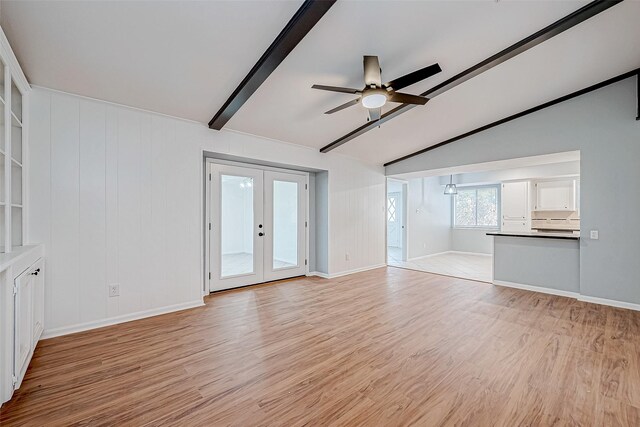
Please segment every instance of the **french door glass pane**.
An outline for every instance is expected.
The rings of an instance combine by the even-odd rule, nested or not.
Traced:
[[[239,176],[221,175],[221,277],[226,277],[254,273],[254,241],[253,178]]]
[[[287,268],[297,266],[298,242],[298,184],[294,182],[280,181],[274,179],[273,186],[273,269]]]

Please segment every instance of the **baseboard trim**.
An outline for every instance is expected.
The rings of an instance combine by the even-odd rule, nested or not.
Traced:
[[[451,251],[442,251],[444,252],[440,252],[432,254],[417,257],[409,258],[408,258],[407,262],[409,262],[422,259],[429,258],[437,256],[446,254],[450,252]]]
[[[530,291],[543,293],[548,294],[579,299],[580,295],[579,293],[575,292],[554,289],[531,285],[522,284],[506,281],[497,280],[493,280],[493,284],[499,286],[520,289]]]
[[[489,257],[494,256],[491,254],[473,252],[455,251],[451,250],[449,251],[445,251],[427,255],[418,257],[410,258],[409,257],[407,262],[408,262],[437,256],[449,254],[470,255],[484,256]]]
[[[353,274],[367,271],[384,267],[388,267],[386,263],[382,263],[384,264],[379,264],[377,265],[360,268],[331,274],[329,276],[331,279],[344,276]]]
[[[323,273],[319,272],[311,272],[306,275],[310,276],[316,276],[321,277],[327,279],[331,279],[340,277],[352,274],[363,272],[388,266],[385,262],[384,264],[380,264],[356,269],[346,271],[330,274]]]
[[[519,289],[543,293],[573,298],[579,301],[614,307],[619,308],[628,309],[636,311],[640,311],[640,304],[626,302],[602,298],[583,295],[576,292],[565,291],[529,285],[520,284],[506,281],[493,280],[493,284],[495,285]]]
[[[315,276],[327,279],[329,278],[329,275],[326,273],[315,271],[305,274],[307,275],[305,276]]]
[[[492,254],[476,252],[472,252],[458,251],[453,250],[451,251],[447,251],[446,253],[456,254],[465,255],[470,255],[483,256],[490,257],[494,256]]]
[[[580,301],[610,306],[619,308],[628,309],[636,311],[640,311],[640,304],[632,303],[602,298],[582,295],[579,295],[577,299]]]
[[[203,300],[201,299],[195,301],[142,311],[101,320],[83,323],[44,331],[42,335],[41,339],[46,339],[99,328],[155,316],[184,310],[199,307],[205,305]]]

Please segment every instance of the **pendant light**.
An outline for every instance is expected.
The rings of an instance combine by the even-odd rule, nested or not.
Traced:
[[[452,175],[450,175],[450,183],[448,184],[446,184],[444,192],[445,195],[455,195],[457,194],[457,190],[456,185],[452,183]]]

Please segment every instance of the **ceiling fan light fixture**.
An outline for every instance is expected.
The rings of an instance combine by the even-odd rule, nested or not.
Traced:
[[[361,102],[364,107],[370,109],[375,109],[384,106],[387,101],[387,96],[384,91],[376,90],[368,93],[363,94]]]

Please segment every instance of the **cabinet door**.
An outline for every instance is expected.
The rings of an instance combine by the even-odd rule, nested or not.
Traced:
[[[528,225],[527,221],[522,219],[518,220],[503,220],[502,223],[501,231],[506,232],[516,232],[531,231],[531,229]]]
[[[44,279],[43,262],[40,261],[36,263],[32,273],[32,290],[33,312],[32,320],[33,318],[32,337],[33,347],[34,349],[44,329]]]
[[[19,380],[21,379],[28,363],[33,341],[32,326],[32,314],[33,304],[32,300],[33,294],[32,290],[33,286],[33,275],[26,273],[15,279],[16,289],[14,311],[15,320],[14,331],[14,350],[15,354],[14,361],[14,373]]]
[[[546,211],[570,211],[575,210],[575,180],[558,180],[556,181],[546,181],[536,183],[536,203],[535,210]]]
[[[503,220],[517,220],[521,222],[527,218],[528,214],[528,182],[524,181],[525,182],[514,182],[502,184],[502,216]]]

